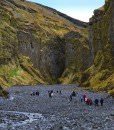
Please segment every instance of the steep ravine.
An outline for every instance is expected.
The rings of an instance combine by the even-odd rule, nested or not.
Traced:
[[[1,22],[0,31],[0,37],[1,35],[0,44],[0,85],[6,87],[14,85],[23,85],[46,84],[53,84],[62,82],[59,79],[64,72],[66,68],[72,65],[75,66],[77,61],[79,62],[76,68],[76,71],[80,71],[80,68],[83,69],[87,68],[89,64],[83,66],[83,57],[81,53],[84,49],[88,55],[90,51],[89,48],[89,44],[87,38],[87,34],[86,23],[73,19],[53,9],[40,5],[30,2],[19,0],[5,0],[0,2],[0,17],[1,15],[0,24]],[[79,56],[80,61],[74,57],[76,52]],[[67,39],[67,34],[68,36],[68,42]],[[75,40],[73,39],[75,35]],[[81,67],[79,68],[80,63]]]
[[[114,2],[111,0],[106,2],[105,6],[99,9],[94,11],[94,16],[90,20],[89,24],[71,18],[51,8],[23,0],[5,0],[0,2],[0,85],[4,87],[4,88],[15,85],[24,85],[47,84],[54,84],[58,83],[65,84],[71,84],[80,83],[80,85],[97,90],[107,90],[112,94],[114,90],[114,75],[113,71],[114,41],[114,8],[113,10]]]

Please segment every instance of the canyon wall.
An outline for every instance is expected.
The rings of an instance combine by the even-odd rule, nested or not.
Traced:
[[[93,60],[93,64],[90,68],[85,71],[82,77],[82,81],[84,86],[90,86],[95,90],[107,90],[110,92],[114,91],[114,1],[112,0],[107,0],[104,6],[94,11],[94,16],[90,19],[89,26],[89,41],[92,49],[91,50],[91,55]],[[85,77],[85,81],[84,79]]]
[[[114,28],[114,0],[107,0],[104,6],[94,11],[94,15],[93,16],[88,24],[74,19],[55,10],[48,7],[37,4],[23,0],[5,0],[0,2],[0,86],[7,87],[15,85],[25,85],[48,84],[55,84],[59,83],[64,84],[75,84],[79,83],[81,87],[82,86],[99,91],[103,90],[113,94],[114,90]]]
[[[86,23],[76,20],[65,15],[53,9],[37,4],[30,2],[19,0],[5,0],[0,2],[0,18],[1,16],[0,23],[1,23],[0,30],[0,83],[2,86],[23,85],[47,84],[64,83],[60,80],[62,73],[66,72],[67,68],[71,68],[75,69],[75,72],[83,71],[89,67],[89,56],[90,52],[88,39],[87,36],[87,32]],[[86,57],[87,63],[85,60],[84,55]]]

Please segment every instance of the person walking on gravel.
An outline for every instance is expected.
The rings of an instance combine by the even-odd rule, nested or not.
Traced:
[[[101,98],[100,101],[101,106],[103,106],[104,100],[105,99]]]
[[[36,95],[39,96],[39,91],[38,92],[37,90]]]
[[[71,95],[74,97],[76,96],[76,93],[73,91]]]
[[[48,94],[49,98],[52,98],[51,91],[48,91]]]
[[[59,93],[61,96],[62,93],[60,89]]]
[[[85,102],[86,95],[83,95],[83,101]]]
[[[53,90],[49,91],[48,92],[49,98],[53,98],[51,97],[55,94],[53,94]]]
[[[99,100],[97,99],[95,99],[94,104],[95,102],[95,106],[99,106]]]
[[[92,106],[91,105],[93,104],[92,99],[89,98],[88,101],[88,105]]]
[[[69,100],[72,101],[72,95],[70,95]]]

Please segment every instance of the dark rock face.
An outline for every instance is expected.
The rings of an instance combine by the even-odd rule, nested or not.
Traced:
[[[35,38],[32,34],[33,33],[29,32],[19,31],[18,34],[17,38],[18,36],[19,46],[19,51],[22,55],[29,56],[32,61],[34,64],[34,66],[39,68],[40,66],[41,52],[41,48],[40,41],[39,41],[36,39]]]
[[[104,90],[113,91],[114,87],[114,81],[113,83],[114,75],[114,58],[113,60],[114,54],[114,7],[114,1],[112,0],[109,1],[106,1],[105,5],[101,8],[97,10],[94,11],[94,16],[90,19],[89,30],[89,42],[91,47],[91,51],[92,57],[91,57],[93,64],[89,69],[85,71],[84,76],[85,74],[88,75],[89,73],[88,79],[86,79],[86,83],[82,83],[86,85],[90,84],[95,90]]]
[[[109,33],[111,44],[112,48],[111,46],[111,50],[113,61],[113,66],[114,64],[114,57],[113,59],[114,55],[114,7],[113,9],[114,5],[114,1],[112,1],[111,4],[111,10],[112,8],[111,13],[111,18],[110,29]]]
[[[31,60],[34,65],[34,67],[38,68],[40,70],[44,77],[50,76],[51,78],[56,79],[60,77],[64,70],[65,66],[65,45],[63,41],[63,40],[58,37],[52,37],[52,40],[50,40],[44,45],[42,45],[40,39],[35,39],[35,37],[29,32],[19,32],[18,34],[19,46],[20,54],[24,55],[29,56]]]
[[[4,97],[8,98],[8,94],[10,94],[0,86],[0,97]]]
[[[90,36],[90,43],[93,49],[93,53],[94,57],[92,58],[95,58],[95,54],[96,55],[98,51],[104,51],[103,48],[104,50],[107,46],[107,53],[109,52],[112,56],[113,58],[114,54],[113,50],[114,46],[113,47],[114,39],[114,12],[113,5],[114,7],[114,3],[112,0],[109,2],[110,1],[106,1],[105,5],[103,5],[105,6],[99,9],[94,11],[94,16],[90,19],[90,25],[91,23],[94,25],[90,26],[92,25],[89,26]],[[109,45],[111,47],[108,49]],[[110,52],[111,51],[111,54]],[[110,49],[110,51],[109,50]]]
[[[83,71],[89,67],[91,62],[90,55],[90,46],[88,41],[89,40],[85,38],[79,33],[74,32],[70,32],[64,36],[64,38],[66,42],[65,54],[66,56],[65,64],[66,68],[68,68],[72,66],[74,67],[77,72],[82,71]]]
[[[41,59],[41,65],[40,67],[42,71],[49,73],[51,77],[55,79],[59,78],[64,71],[65,65],[65,45],[62,41],[61,39],[57,38],[52,41],[49,42],[53,42],[53,46],[52,44],[47,45],[42,48]]]
[[[23,80],[22,76],[26,75],[30,80],[32,84],[37,83],[47,83],[51,84],[53,83],[57,83],[59,79],[65,70],[66,68],[70,68],[70,66],[76,67],[76,72],[81,70],[85,70],[88,66],[89,56],[90,52],[87,39],[83,31],[87,32],[86,28],[87,24],[78,20],[73,19],[68,16],[48,7],[43,6],[39,4],[32,3],[22,0],[17,1],[15,0],[7,0],[3,1],[0,1],[1,26],[0,31],[0,37],[1,35],[0,44],[0,61],[3,68],[0,67],[2,74],[0,80],[0,84],[7,86],[18,84],[23,83],[22,79]],[[4,63],[6,65],[11,64],[7,68],[7,74],[4,70]],[[24,84],[30,84],[27,80],[25,78]],[[87,62],[85,62],[84,55],[87,54],[86,56]],[[31,80],[33,76],[35,79]],[[77,39],[74,42],[73,39]],[[9,85],[9,79],[11,83]],[[77,46],[79,42],[79,47]],[[7,54],[6,52],[7,49]],[[12,66],[13,63],[13,68]]]

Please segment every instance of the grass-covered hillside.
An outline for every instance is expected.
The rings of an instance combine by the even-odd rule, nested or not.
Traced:
[[[72,37],[72,31],[76,36],[75,38],[71,37],[71,41],[70,39],[69,42],[75,45],[75,50],[79,46],[84,49],[85,48],[89,54],[89,49],[87,39],[87,31],[85,27],[86,23],[73,19],[53,9],[34,3],[21,0],[4,0],[0,2],[0,85],[6,87],[14,85],[32,85],[41,83],[44,84],[51,84],[59,82],[58,79],[64,71],[66,67],[66,46],[65,35],[70,33]],[[70,62],[71,57],[68,61]],[[73,50],[71,48],[70,52]],[[80,42],[83,41],[83,44]],[[82,56],[79,58],[83,58]],[[80,40],[79,37],[77,37],[80,36]],[[80,51],[81,54],[81,48]]]
[[[94,11],[94,15],[90,20],[89,32],[90,34],[90,42],[92,46],[93,56],[93,65],[84,72],[82,76],[82,84],[87,87],[89,86],[95,90],[100,91],[107,91],[112,95],[114,95],[114,44],[113,46],[114,40],[114,1],[112,0],[107,0],[105,4],[102,8],[99,9]]]

